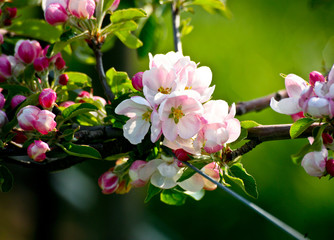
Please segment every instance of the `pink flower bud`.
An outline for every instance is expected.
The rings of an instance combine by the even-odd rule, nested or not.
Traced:
[[[181,161],[186,161],[190,160],[189,154],[190,155],[191,155],[190,153],[185,151],[186,150],[181,149],[180,149],[173,150],[174,153],[177,159]]]
[[[94,13],[96,5],[95,4],[95,0],[69,0],[68,9],[71,14],[78,18],[84,19],[88,19],[92,17]]]
[[[330,134],[326,133],[322,133],[323,144],[329,144],[333,143],[333,138]]]
[[[34,130],[34,122],[38,119],[38,115],[41,110],[37,107],[35,106],[29,105],[22,108],[17,115],[17,119],[20,127],[24,130]]]
[[[56,115],[47,110],[42,110],[38,113],[37,118],[34,122],[33,120],[33,125],[34,129],[35,129],[42,134],[45,135],[54,130],[57,124],[54,120],[55,116]]]
[[[129,170],[129,175],[131,180],[131,184],[135,187],[141,187],[145,186],[148,180],[149,179],[141,179],[140,176],[139,171],[148,163],[145,161],[141,160],[137,160],[133,162]]]
[[[106,194],[110,194],[116,191],[117,187],[118,187],[119,177],[111,171],[107,171],[100,176],[98,180],[98,184],[102,190],[102,193]]]
[[[67,11],[66,10],[61,4],[57,3],[51,3],[53,4],[49,4],[45,9],[45,10],[44,14],[46,22],[47,22],[52,25],[55,25],[63,23],[67,21],[68,17]]]
[[[37,41],[33,40],[34,41],[24,40],[20,40],[16,43],[15,50],[15,56],[23,62],[27,64],[29,64],[33,62],[42,52],[42,49],[40,45]]]
[[[113,12],[114,11],[117,9],[120,2],[120,0],[114,0],[114,1],[109,9],[109,10]]]
[[[3,44],[4,40],[3,34],[0,33],[0,44]]]
[[[132,79],[132,84],[135,89],[139,91],[142,91],[143,89],[143,79],[142,81],[143,76],[143,72],[139,72],[135,74]]]
[[[49,88],[45,88],[47,89],[43,89],[39,96],[39,101],[40,105],[44,108],[49,108],[53,107],[56,101],[57,97],[57,95],[55,91]]]
[[[6,56],[0,56],[0,82],[4,82],[9,78],[11,77],[12,71],[11,63],[10,62]]]
[[[6,113],[4,111],[0,110],[0,128],[1,128],[6,124],[8,123],[8,119]]]
[[[72,101],[66,101],[62,103],[61,102],[60,106],[65,107],[65,108],[70,106],[76,103]]]
[[[0,95],[0,108],[1,110],[4,106],[5,104],[5,100],[6,101],[4,96],[1,92]]]
[[[83,98],[90,98],[90,93],[86,91],[81,91],[78,95],[78,97]]]
[[[10,19],[15,18],[17,13],[17,8],[7,8],[7,9],[9,16]]]
[[[11,108],[13,109],[15,108],[26,99],[26,97],[22,95],[16,95],[12,98],[11,103]]]
[[[59,70],[61,70],[65,68],[66,64],[64,60],[61,56],[61,55],[57,57],[55,63],[56,68]]]
[[[317,177],[323,177],[326,171],[326,164],[328,153],[327,149],[323,147],[322,151],[318,152],[311,152],[306,154],[303,159],[301,163],[301,164],[305,170],[309,175]]]
[[[43,71],[49,67],[49,62],[48,58],[44,57],[40,57],[35,59],[33,65],[34,65],[34,69],[38,72],[39,72]]]
[[[334,174],[334,159],[328,159],[326,162],[326,170],[328,174],[330,174],[333,178]]]
[[[67,74],[63,74],[59,76],[59,84],[64,85],[64,86],[67,85],[69,78]]]
[[[27,150],[27,153],[29,157],[38,162],[42,162],[46,157],[46,154],[44,154],[48,151],[50,151],[48,144],[40,140],[35,140],[34,143],[30,144]]]
[[[320,72],[314,71],[310,73],[309,76],[309,80],[310,78],[309,82],[313,87],[317,81],[321,82],[325,82],[325,78],[324,77]]]
[[[99,96],[93,96],[93,100],[96,101],[98,101],[99,102],[101,107],[104,107],[107,103],[105,99]]]
[[[209,164],[208,164],[201,169],[204,173],[210,177],[218,182],[219,182],[220,178],[220,173],[219,169],[220,169],[217,163],[213,162]],[[203,189],[211,191],[216,189],[217,187],[217,185],[206,179],[202,179],[204,180],[204,185]]]

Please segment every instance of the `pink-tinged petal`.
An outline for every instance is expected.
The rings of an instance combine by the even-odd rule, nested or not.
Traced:
[[[216,180],[218,183],[220,179],[220,169],[218,165],[214,162],[212,162],[201,169],[203,172],[214,180]],[[207,190],[211,191],[216,189],[217,187],[217,185],[206,179],[204,179],[204,189]]]
[[[165,177],[169,178],[173,178],[176,174],[177,175],[180,170],[180,169],[175,162],[171,163],[166,162],[162,162],[157,168],[160,174]]]
[[[209,101],[215,89],[215,84],[214,86],[207,88],[201,95],[201,97],[199,101],[202,103]]]
[[[190,153],[194,155],[200,154],[201,150],[200,147],[196,146],[196,148],[193,144],[194,140],[190,138],[191,139],[185,139],[178,137],[177,137],[175,141],[169,141],[166,137],[165,140],[164,138],[163,145],[168,147],[169,148],[174,150],[179,149],[181,148]]]
[[[328,100],[324,98],[313,97],[306,103],[308,103],[307,108],[307,113],[308,113],[314,117],[321,117],[328,116],[330,113],[330,109],[329,102]]]
[[[124,115],[131,118],[140,116],[143,116],[141,115],[149,110],[147,106],[138,104],[131,100],[132,99],[128,99],[123,101],[116,107],[115,112],[115,113],[120,115]]]
[[[294,74],[290,74],[286,76],[285,80],[285,84],[287,92],[290,98],[291,97],[299,97],[301,94],[303,90],[307,85],[307,83],[305,80],[298,76]]]
[[[201,121],[198,115],[190,114],[188,114],[180,119],[179,123],[177,124],[178,130],[179,135],[181,138],[188,139],[196,135],[201,128]]]
[[[328,75],[328,82],[329,84],[333,84],[334,82],[334,65],[333,65]]]
[[[230,143],[235,141],[236,140],[237,140],[240,135],[241,131],[241,127],[240,122],[239,120],[234,118],[235,119],[230,119],[226,121],[227,125],[226,129],[228,132],[229,137],[226,143]]]
[[[301,164],[305,170],[309,175],[317,177],[321,177],[325,175],[326,166],[326,162],[328,154],[327,149],[323,147],[322,151],[318,152],[311,152],[305,155],[301,163]]]
[[[151,106],[149,102],[144,98],[139,96],[134,96],[130,98],[132,101],[140,105],[143,105],[148,107],[151,108]]]
[[[156,110],[152,110],[154,111],[151,114],[151,124],[152,122],[151,131],[151,141],[154,143],[161,137],[162,133],[162,122],[161,122],[157,111]]]
[[[174,141],[177,137],[178,133],[178,130],[176,125],[173,119],[170,118],[162,122],[162,131],[164,136],[170,141]]]
[[[208,124],[215,123],[221,123],[228,115],[228,110],[229,108],[227,102],[226,102],[222,100],[211,100],[203,105],[204,109],[203,117],[206,119]]]
[[[163,177],[159,172],[156,172],[152,175],[151,180],[151,184],[159,188],[164,189],[169,189],[175,187],[177,185],[176,181],[172,178]]]
[[[275,111],[279,113],[284,114],[291,115],[299,112],[302,111],[301,107],[299,107],[298,100],[298,98],[286,98],[282,99],[279,101],[277,101],[273,98],[272,98],[270,103],[270,107]]]
[[[205,66],[203,66],[196,69],[195,72],[194,80],[192,81],[192,85],[191,85],[194,90],[198,90],[196,89],[202,90],[203,88],[207,89],[210,85],[212,80],[212,72],[210,68]]]
[[[201,190],[204,186],[204,184],[203,177],[200,175],[196,173],[196,174],[189,178],[184,181],[178,183],[178,185],[184,189],[184,190],[192,192],[197,192]]]
[[[130,119],[129,119],[123,127],[123,133],[125,138],[132,144],[138,144],[143,140],[149,129],[150,125],[150,123],[144,120],[140,117],[135,117]]]
[[[226,116],[226,120],[229,119],[233,119],[235,117],[236,113],[236,108],[235,103],[232,103],[231,108],[230,106],[230,111],[227,117]]]
[[[139,170],[138,174],[139,178],[145,181],[149,181],[147,180],[150,179],[153,173],[157,171],[157,167],[164,162],[162,159],[153,159],[148,162],[141,168]]]
[[[140,187],[144,186],[147,182],[148,179],[141,179],[139,175],[140,170],[147,164],[147,162],[142,160],[137,160],[133,162],[129,170],[129,176],[131,180],[131,185],[133,185],[135,187]]]

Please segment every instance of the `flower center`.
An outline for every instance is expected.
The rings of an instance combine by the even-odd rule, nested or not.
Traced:
[[[182,117],[186,115],[182,112],[182,107],[181,105],[176,108],[172,107],[171,110],[171,114],[170,112],[169,118],[173,118],[176,125]]]
[[[152,111],[150,110],[149,110],[142,115],[142,119],[148,122],[150,121]]]
[[[161,86],[158,90],[158,92],[159,92],[163,94],[170,94],[171,92],[171,88],[165,88]]]
[[[188,87],[187,85],[185,88],[185,90],[191,90],[192,88],[192,86]]]

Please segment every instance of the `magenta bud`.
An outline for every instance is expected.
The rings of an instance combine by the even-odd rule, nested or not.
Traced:
[[[323,144],[329,144],[333,143],[333,138],[330,134],[326,133],[322,133]]]
[[[96,3],[95,5],[95,0],[69,0],[68,7],[69,12],[76,17],[82,19],[88,19],[92,17],[95,11]]]
[[[68,17],[67,11],[66,10],[61,4],[57,3],[51,3],[53,4],[49,4],[45,9],[44,15],[45,17],[46,22],[47,22],[51,25],[55,25],[63,23],[67,21]]]
[[[4,109],[3,108],[5,104],[5,100],[6,101],[4,96],[1,92],[0,95],[0,109]]]
[[[43,71],[49,67],[49,62],[48,58],[44,57],[40,57],[35,59],[33,65],[34,65],[34,69],[38,72],[39,72]]]
[[[44,108],[49,108],[53,107],[56,101],[57,97],[57,95],[55,91],[49,88],[45,88],[47,89],[43,89],[39,96],[39,101],[40,105]]]
[[[17,115],[17,118],[19,126],[24,130],[34,130],[34,125],[33,127],[34,121],[35,121],[38,119],[38,115],[41,110],[37,107],[35,106],[29,105],[22,108]]]
[[[24,101],[25,101],[26,97],[22,95],[16,95],[12,98],[11,103],[11,108],[13,109],[17,107],[18,105]]]
[[[46,158],[46,154],[44,154],[48,151],[50,151],[48,144],[40,140],[35,140],[34,143],[32,143],[28,146],[27,153],[30,158],[38,162],[42,162]]]
[[[309,82],[313,87],[317,81],[321,82],[325,82],[325,78],[324,77],[321,73],[316,71],[312,71],[309,75],[309,80],[310,78]]]
[[[118,8],[120,1],[121,0],[114,0],[110,8],[108,9],[113,12],[114,11]]]
[[[65,69],[63,68],[67,65],[66,64],[64,60],[61,56],[60,56],[56,58],[55,65],[58,70],[60,70]]]
[[[34,41],[25,40],[21,40],[17,42],[15,48],[15,56],[23,62],[27,64],[29,64],[33,62],[42,52],[42,49],[40,45],[37,41],[33,40]]]
[[[10,62],[6,56],[0,56],[0,82],[4,82],[9,78],[11,77],[12,71],[11,63]]]
[[[107,171],[100,176],[98,180],[98,184],[102,190],[102,193],[107,194],[111,194],[115,192],[119,184],[119,177],[111,171]]]
[[[142,81],[143,76],[143,72],[139,72],[135,74],[132,79],[132,84],[135,89],[139,91],[142,91],[143,89],[143,79]]]
[[[78,96],[78,97],[83,98],[90,98],[90,93],[86,91],[81,91]]]
[[[45,135],[54,130],[57,124],[54,120],[55,116],[56,115],[47,110],[42,110],[38,113],[37,118],[34,122],[33,120],[33,128],[42,134]]]
[[[67,74],[63,74],[59,76],[59,84],[64,85],[64,86],[67,85],[67,84],[69,80],[69,78]]]
[[[182,149],[175,149],[177,150],[173,150],[173,152],[178,160],[183,161],[187,161],[191,159],[189,155],[191,155],[191,154]]]
[[[334,176],[334,159],[328,159],[326,162],[326,169],[327,173],[331,175],[332,176]]]
[[[9,16],[10,19],[15,18],[17,14],[17,8],[7,8],[7,9]]]
[[[0,128],[1,128],[6,124],[8,123],[8,119],[6,113],[4,111],[0,110]]]

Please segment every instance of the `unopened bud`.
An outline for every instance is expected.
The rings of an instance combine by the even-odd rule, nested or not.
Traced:
[[[44,108],[51,108],[55,104],[57,97],[57,95],[55,91],[49,88],[45,88],[47,89],[43,89],[39,96],[39,101],[40,105]]]
[[[142,91],[143,89],[143,79],[142,81],[143,76],[143,72],[139,72],[135,74],[132,79],[132,84],[135,89],[139,91]]]
[[[40,57],[35,59],[33,64],[34,68],[37,72],[41,72],[48,68],[49,66],[49,60],[45,57]]]
[[[50,151],[48,144],[40,140],[35,140],[34,143],[30,144],[27,150],[27,153],[29,157],[38,162],[42,162],[46,157],[46,154],[44,154],[48,151]]]
[[[59,76],[59,84],[64,85],[64,86],[67,85],[69,78],[67,74],[63,74]]]
[[[119,177],[111,171],[107,171],[100,176],[98,180],[98,184],[102,190],[102,193],[107,194],[111,194],[116,191],[117,187],[118,187]]]
[[[309,75],[309,82],[312,86],[316,85],[314,84],[319,81],[320,82],[325,82],[325,78],[324,77],[321,73],[316,71],[312,71]]]
[[[52,25],[55,25],[63,23],[67,21],[68,17],[68,15],[66,9],[59,3],[51,3],[53,4],[49,4],[45,9],[44,15],[45,17],[46,22],[47,22]]]
[[[325,144],[329,144],[333,143],[333,138],[330,134],[326,133],[322,133],[322,137],[324,145]]]
[[[181,161],[187,161],[191,159],[189,155],[191,154],[182,149],[177,149],[172,151],[174,152],[174,153],[177,159]]]
[[[326,170],[328,174],[330,174],[333,178],[334,174],[334,159],[328,159],[326,162]]]
[[[12,98],[11,103],[11,108],[13,109],[15,108],[22,102],[26,99],[26,97],[22,95],[16,95]]]

